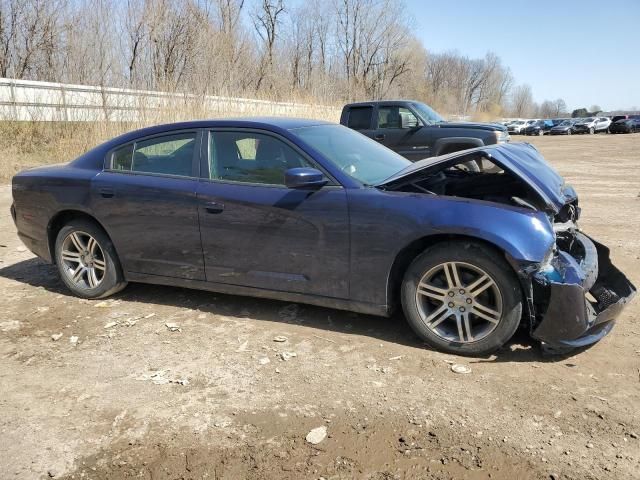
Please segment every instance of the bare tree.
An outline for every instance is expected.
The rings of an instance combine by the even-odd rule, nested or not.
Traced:
[[[302,98],[319,102],[339,103],[347,100],[409,97],[425,101],[445,113],[492,119],[508,110],[519,116],[532,115],[536,107],[529,86],[514,87],[512,73],[492,51],[480,58],[471,58],[455,52],[429,53],[414,34],[403,0],[332,0],[328,2],[287,2],[279,0],[130,0],[114,3],[108,0],[0,0],[0,75],[23,78],[232,96],[250,95],[272,98]],[[545,116],[558,116],[567,109],[565,103],[560,99],[539,105]]]
[[[39,78],[45,80],[53,80],[53,75],[58,62],[58,56],[61,45],[62,30],[61,21],[66,5],[63,0],[4,0],[0,5],[0,71],[3,76],[12,76],[20,78]]]
[[[567,107],[565,101],[561,98],[559,98],[554,101],[553,102],[553,112],[555,117],[559,117],[566,114]]]
[[[545,100],[540,104],[539,109],[538,115],[545,118],[550,118],[556,115],[556,107],[553,101]]]
[[[530,115],[534,107],[533,102],[533,98],[530,85],[524,84],[514,88],[511,99],[512,108],[511,112],[514,117],[526,117]]]
[[[261,4],[256,8],[252,16],[255,30],[262,42],[263,53],[258,78],[256,84],[256,90],[260,89],[266,76],[272,76],[274,57],[275,43],[279,28],[285,8],[283,0],[262,0]],[[268,86],[273,90],[273,82]]]

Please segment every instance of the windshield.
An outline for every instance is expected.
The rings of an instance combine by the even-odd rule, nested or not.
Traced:
[[[426,121],[430,123],[440,123],[445,121],[440,115],[428,106],[424,104],[416,102],[411,104],[417,111],[422,118]]]
[[[321,153],[330,161],[347,174],[366,185],[376,185],[412,164],[410,161],[362,134],[341,125],[320,125],[315,126],[292,129],[292,133],[300,138],[306,143]]]
[[[564,126],[571,126],[573,122],[569,120],[566,120],[564,121],[559,125]]]
[[[585,123],[589,123],[594,121],[594,118],[587,118],[582,121]]]

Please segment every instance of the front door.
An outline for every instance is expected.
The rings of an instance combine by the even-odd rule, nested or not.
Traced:
[[[266,132],[245,130],[221,130],[209,132],[206,176],[198,187],[198,198],[201,236],[207,281],[212,282],[341,298],[348,298],[349,235],[347,201],[343,187],[330,183],[319,190],[297,190],[284,187],[284,172],[290,168],[306,166],[318,167],[299,150],[284,139]]]
[[[417,116],[408,108],[397,105],[385,105],[378,106],[377,121],[378,123],[373,138],[377,140],[384,145],[410,160],[415,161],[428,157],[431,153],[430,142],[430,134],[428,126],[423,126]]]
[[[96,216],[109,233],[116,249],[123,269],[131,272],[200,280],[204,280],[204,267],[201,248],[196,195],[198,181],[200,136],[196,131],[167,134],[143,139],[120,146],[108,154],[107,168],[93,179],[91,189],[91,205]]]

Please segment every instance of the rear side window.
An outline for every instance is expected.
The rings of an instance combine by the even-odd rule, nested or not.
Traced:
[[[145,173],[185,176],[191,176],[196,142],[196,132],[169,135],[140,141],[120,148],[113,151],[111,161],[112,169],[116,170]]]
[[[349,112],[348,123],[348,127],[356,130],[360,130],[369,129],[371,124],[371,120],[373,112],[373,107],[367,106],[369,107],[351,107]]]

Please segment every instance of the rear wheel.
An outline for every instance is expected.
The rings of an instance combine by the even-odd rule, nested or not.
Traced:
[[[539,136],[543,136],[544,135],[544,131],[542,130],[540,130],[538,134]]]
[[[572,134],[572,130],[570,129],[567,130],[567,135],[571,135]]]
[[[492,249],[477,243],[460,241],[435,245],[416,258],[406,272],[402,286],[402,304],[408,323],[423,340],[437,349],[460,355],[485,355],[499,348],[512,337],[518,327],[522,312],[522,294],[517,279],[504,259]]]
[[[91,222],[83,220],[75,220],[64,226],[58,233],[55,246],[56,261],[61,279],[74,294],[80,297],[93,299],[106,297],[120,291],[126,286],[115,250],[110,240],[101,228]]]

